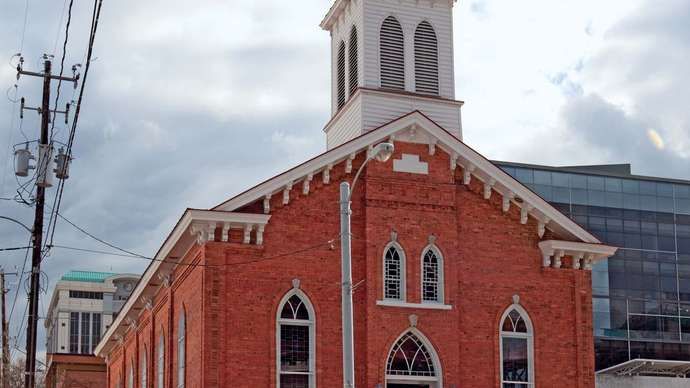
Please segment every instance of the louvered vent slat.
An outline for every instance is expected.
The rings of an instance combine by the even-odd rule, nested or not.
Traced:
[[[416,30],[414,39],[415,51],[415,87],[417,92],[421,93],[439,95],[438,47],[437,37],[433,28],[429,22],[425,21],[418,25]]]
[[[358,86],[358,38],[357,29],[353,25],[350,36],[349,49],[349,84],[350,96],[354,93]]]
[[[337,104],[339,110],[345,105],[346,97],[345,62],[345,43],[341,41],[338,52],[337,65]]]
[[[405,90],[404,44],[404,38],[403,31],[400,24],[396,18],[391,16],[385,19],[381,27],[380,36],[380,67],[381,87],[388,89]]]

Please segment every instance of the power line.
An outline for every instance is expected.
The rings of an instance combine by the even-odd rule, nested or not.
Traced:
[[[91,238],[107,246],[127,254],[134,257],[147,258],[147,257],[119,247],[102,239],[97,237],[86,230],[80,227],[68,219],[60,213],[56,211],[54,211],[55,214],[76,229]]]
[[[76,106],[69,137],[66,154],[66,160],[70,160],[72,156],[72,149],[82,103],[85,87],[89,72],[93,50],[102,4],[102,0],[94,0],[94,7],[88,49],[84,73]],[[61,203],[64,190],[65,181],[64,179],[59,182],[56,192],[57,202],[54,202],[54,212],[59,213]],[[50,230],[50,246],[54,242],[55,224],[58,218],[53,218],[53,223],[52,230]],[[49,224],[48,228],[51,229]]]
[[[257,259],[234,263],[216,264],[184,263],[180,262],[174,263],[178,265],[190,267],[208,267],[212,268],[227,267],[232,267],[260,262],[264,262],[284,257],[303,253],[327,246],[330,249],[334,249],[335,245],[339,238],[335,238],[324,242],[313,245],[297,250],[278,254],[270,256],[264,256]],[[170,263],[176,258],[163,259],[159,259],[148,257],[127,255],[116,253],[101,251],[75,247],[59,245],[53,245],[52,248],[64,249],[83,252],[109,255],[128,258],[151,261],[152,262],[165,262]]]
[[[29,0],[26,0],[25,5],[25,10],[23,26],[21,37],[20,44],[19,52],[21,52],[23,49],[28,18],[29,4]]]

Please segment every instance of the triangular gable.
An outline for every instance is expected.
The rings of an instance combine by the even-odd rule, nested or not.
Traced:
[[[487,197],[493,192],[503,196],[504,209],[512,205],[518,206],[521,210],[523,224],[529,216],[538,220],[540,230],[547,228],[563,238],[585,242],[599,244],[599,240],[532,191],[419,111],[414,111],[322,154],[258,185],[215,207],[211,210],[233,211],[257,201],[269,198],[276,193],[291,189],[293,185],[322,173],[325,179],[334,165],[344,162],[350,164],[357,154],[382,141],[391,140],[428,143],[431,151],[437,147],[451,155],[451,169],[462,168],[466,185],[474,177],[483,182]]]

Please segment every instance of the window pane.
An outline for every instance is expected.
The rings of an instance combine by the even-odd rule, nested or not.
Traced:
[[[428,250],[424,257],[423,268],[423,301],[441,302],[439,293],[440,281],[439,275],[440,271],[439,265],[439,261],[436,255],[432,250]]]
[[[546,171],[541,171],[535,170],[534,173],[534,182],[535,184],[546,185],[551,185],[551,173]]]
[[[504,338],[502,339],[503,349],[503,380],[513,382],[529,382],[528,350],[528,344],[527,339],[517,338]]]
[[[92,353],[100,340],[101,332],[101,314],[95,312],[92,316],[92,336],[91,351]]]
[[[90,354],[90,345],[89,341],[90,337],[90,313],[81,313],[81,337],[80,354]]]
[[[70,353],[79,353],[79,313],[73,312],[70,315]]]
[[[309,388],[309,375],[280,375],[280,388]]]
[[[398,252],[395,248],[389,248],[386,254],[384,264],[384,299],[402,299],[402,264],[400,256]]]
[[[288,372],[309,372],[309,326],[285,325],[281,325],[280,344],[281,358],[280,362],[281,366],[281,371]]]

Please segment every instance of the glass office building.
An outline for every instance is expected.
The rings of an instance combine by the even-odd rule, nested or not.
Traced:
[[[599,370],[633,359],[690,360],[690,181],[675,180],[631,175],[629,165],[616,165],[569,167],[551,167],[503,162],[494,162],[508,173],[529,187],[558,209],[606,243],[621,248],[615,256],[595,266],[592,273],[596,366]]]

